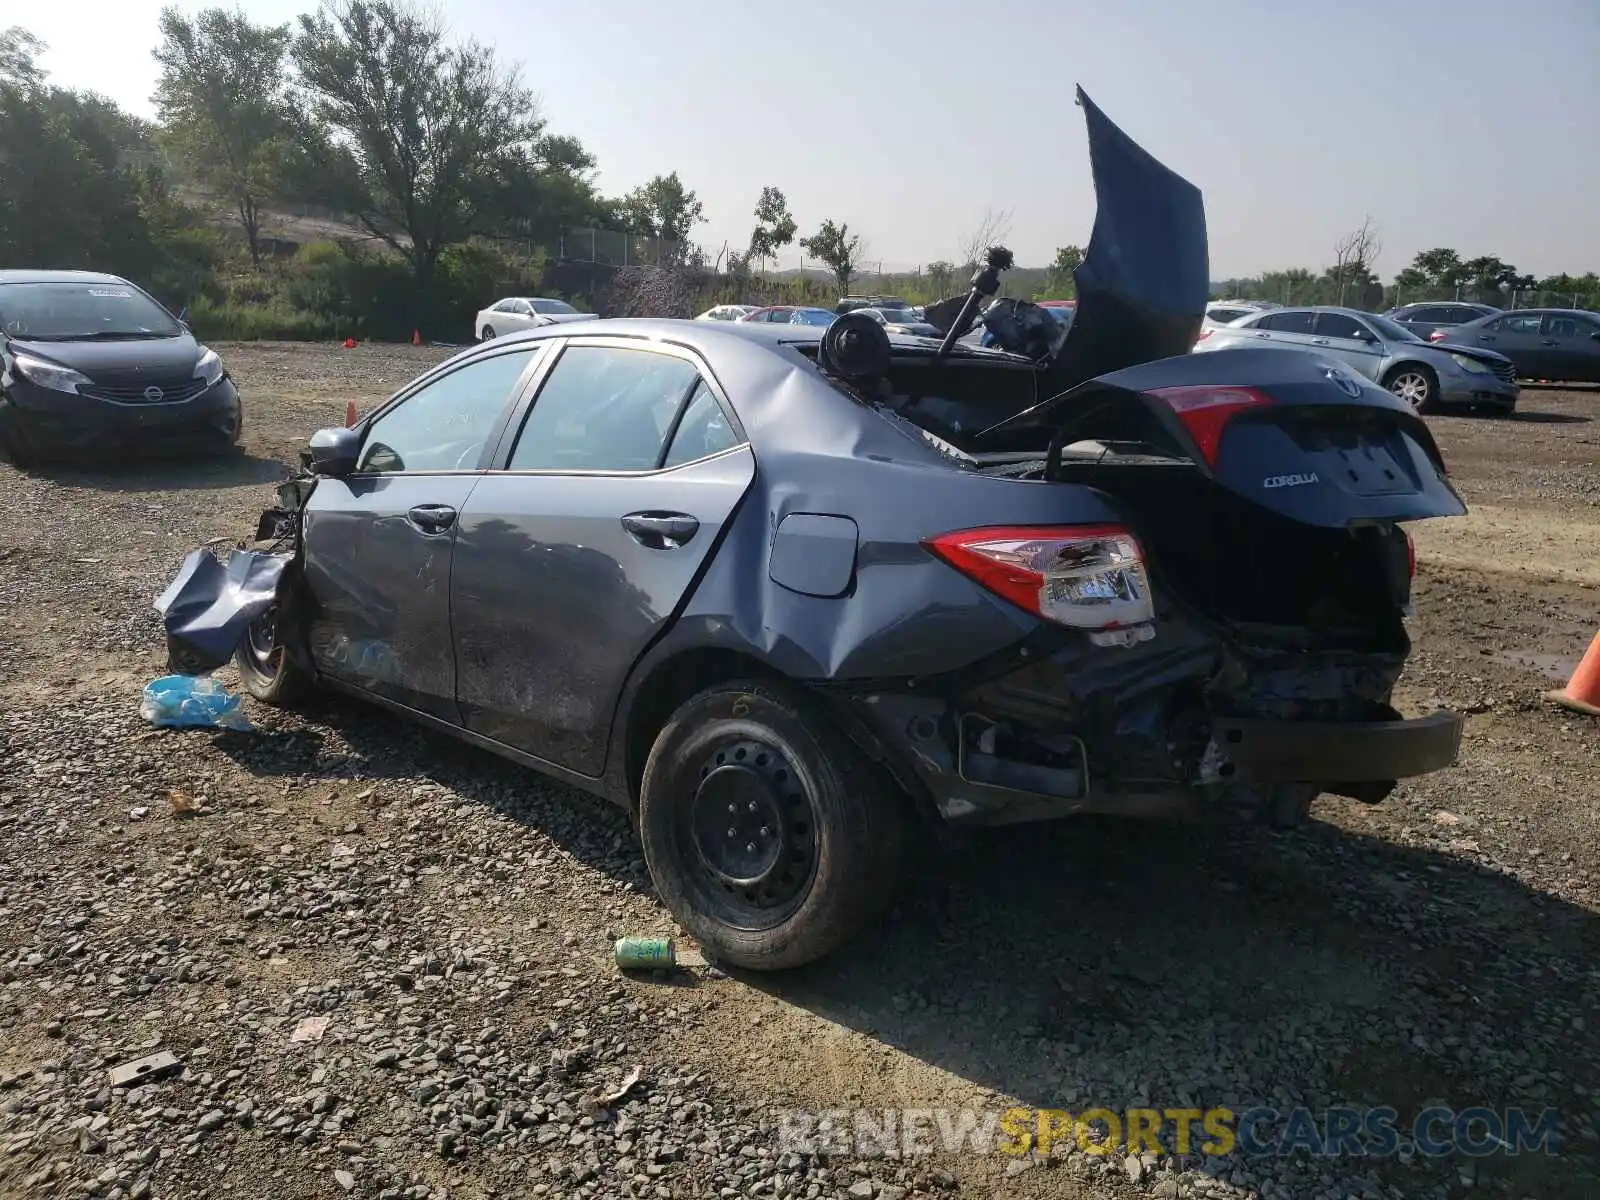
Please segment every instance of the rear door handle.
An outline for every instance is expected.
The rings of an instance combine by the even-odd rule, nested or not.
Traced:
[[[622,526],[641,544],[653,549],[669,549],[678,548],[693,538],[699,527],[699,521],[691,515],[677,512],[646,511],[628,514],[621,518]]]
[[[423,533],[432,535],[442,533],[450,529],[454,524],[458,515],[455,509],[447,505],[432,504],[414,506],[408,510],[408,521]]]
[[[1541,340],[1541,344],[1547,347],[1553,347],[1559,344],[1556,338],[1546,338]]]
[[[1313,339],[1313,344],[1318,345],[1330,345],[1330,339],[1326,338]]]
[[[1268,339],[1272,336],[1268,333],[1263,332],[1261,333],[1256,333],[1254,336],[1259,339]]]

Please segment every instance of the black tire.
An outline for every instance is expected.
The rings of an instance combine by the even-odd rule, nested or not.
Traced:
[[[1436,373],[1428,366],[1418,363],[1403,363],[1389,371],[1384,382],[1384,387],[1404,400],[1419,414],[1427,414],[1436,411],[1438,407],[1439,385]]]
[[[255,699],[276,707],[289,707],[302,700],[314,689],[314,681],[288,654],[278,638],[277,609],[275,605],[251,626],[235,651],[234,660],[243,688]]]
[[[23,436],[16,426],[17,419],[6,402],[0,402],[0,461],[8,462],[17,469],[23,469],[32,465],[33,457],[25,443]]]
[[[493,340],[497,336],[496,332],[492,326],[485,325],[481,331],[480,336],[480,340],[485,342]]]
[[[693,697],[674,713],[657,737],[644,770],[638,818],[645,857],[657,889],[669,910],[712,960],[756,970],[781,970],[812,962],[834,951],[874,921],[893,899],[901,865],[906,826],[905,797],[799,689],[776,683],[747,681],[718,685]]]

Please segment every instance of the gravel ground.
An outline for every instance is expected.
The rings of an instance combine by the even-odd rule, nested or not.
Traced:
[[[918,883],[880,931],[828,962],[779,978],[731,978],[707,967],[636,980],[613,970],[608,944],[621,933],[671,933],[624,818],[538,777],[350,702],[328,700],[298,715],[253,708],[254,733],[152,731],[136,715],[138,689],[165,661],[152,600],[185,552],[208,538],[245,536],[307,432],[377,400],[444,352],[422,348],[224,347],[247,401],[247,454],[234,462],[0,474],[0,820],[8,855],[0,906],[0,1195],[177,1197],[842,1196],[1571,1197],[1600,1194],[1600,746],[1594,723],[1542,704],[1600,626],[1599,392],[1529,390],[1515,422],[1440,417],[1432,422],[1474,515],[1420,530],[1418,649],[1401,695],[1410,712],[1448,703],[1472,713],[1459,767],[1411,784],[1376,809],[1324,798],[1310,827],[1291,835],[1082,821],[981,835]],[[1433,1102],[1561,1110],[1561,1152],[1469,1159],[1404,1152],[1384,1159],[1069,1153],[876,1158],[782,1155],[774,1132],[781,1108],[1154,1107],[1391,1105],[1405,1115]],[[161,1053],[146,1083],[112,1087],[108,1069]]]

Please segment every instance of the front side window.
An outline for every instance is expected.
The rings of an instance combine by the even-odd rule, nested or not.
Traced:
[[[1315,328],[1316,334],[1321,337],[1351,340],[1361,340],[1368,331],[1356,320],[1344,314],[1328,313],[1317,314]]]
[[[406,471],[473,470],[523,372],[544,349],[539,345],[474,361],[430,382],[379,417],[369,429],[357,470],[387,473]]]
[[[698,370],[687,360],[652,350],[609,346],[578,345],[566,348],[540,389],[521,430],[508,467],[512,470],[634,471],[657,469],[673,419],[700,381]]]
[[[1547,317],[1544,328],[1544,336],[1558,338],[1573,338],[1588,337],[1600,330],[1600,323],[1574,314],[1562,314]]]

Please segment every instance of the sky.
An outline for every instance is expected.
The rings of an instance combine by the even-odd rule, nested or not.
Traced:
[[[1463,0],[1447,5],[1348,0],[1054,0],[984,5],[965,0],[922,0],[912,5],[836,0],[779,4],[705,0],[454,0],[447,10],[453,34],[491,43],[538,94],[552,131],[578,136],[599,160],[599,184],[613,195],[674,169],[705,205],[696,238],[712,250],[746,243],[762,186],[781,188],[804,235],[830,217],[864,236],[867,269],[899,270],[957,255],[957,248],[989,211],[1011,214],[1006,242],[1024,266],[1048,263],[1057,246],[1087,242],[1095,211],[1081,111],[1072,102],[1079,84],[1116,124],[1205,194],[1213,279],[1293,266],[1326,267],[1338,239],[1370,217],[1382,239],[1377,271],[1388,279],[1422,249],[1449,245],[1466,257],[1492,253],[1533,275],[1600,270],[1600,0]],[[156,71],[151,57],[162,0],[77,0],[13,15],[50,46],[41,63],[57,86],[92,88],[147,116]],[[241,0],[258,22],[288,22],[316,0]],[[801,265],[792,246],[781,265]]]

